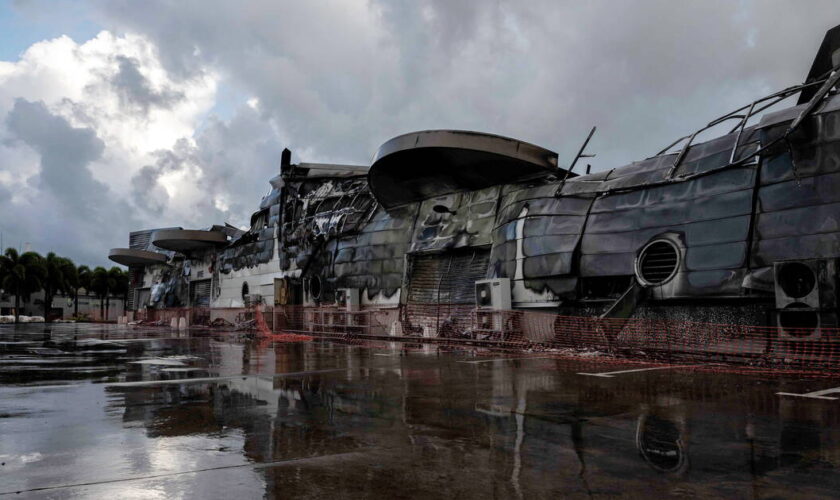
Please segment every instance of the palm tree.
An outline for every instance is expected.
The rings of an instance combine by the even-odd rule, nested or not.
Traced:
[[[116,267],[112,267],[109,271],[109,274],[113,274],[114,280],[114,287],[112,291],[114,295],[122,298],[123,302],[123,312],[125,309],[129,291],[129,284],[130,280],[128,272]]]
[[[105,303],[104,301],[108,294],[109,289],[108,276],[108,272],[104,267],[98,266],[91,273],[90,291],[93,291],[100,302],[100,318],[105,319]]]
[[[78,292],[80,288],[84,289],[88,295],[89,295],[92,290],[91,286],[92,272],[89,267],[85,265],[82,265],[77,268],[77,285],[74,291],[74,317],[78,317]]]
[[[15,321],[18,322],[20,314],[20,299],[28,300],[30,294],[41,289],[46,275],[46,270],[41,256],[34,252],[26,252],[21,254],[13,248],[8,248],[0,258],[0,275],[2,279],[0,286],[15,295]]]
[[[75,294],[79,287],[79,279],[77,267],[73,261],[68,258],[64,258],[62,264],[62,272],[64,276],[66,287],[63,291],[67,296],[73,296],[75,305],[76,299]]]
[[[44,292],[44,314],[45,320],[49,321],[49,315],[55,295],[59,293],[65,293],[69,294],[72,290],[73,275],[75,272],[75,265],[67,259],[58,256],[53,252],[49,252],[43,260],[46,273],[42,284]]]
[[[107,314],[109,314],[110,300],[111,295],[115,295],[121,292],[120,288],[122,281],[124,272],[118,267],[114,266],[107,271],[107,283],[108,287],[106,297],[106,301],[105,305],[106,311],[106,315],[105,319],[108,320]],[[126,291],[127,289],[127,282],[126,284]]]

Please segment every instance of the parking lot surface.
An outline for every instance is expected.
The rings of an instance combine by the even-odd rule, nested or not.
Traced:
[[[46,325],[0,326],[0,498],[554,498],[671,497],[708,496],[735,498],[835,497],[840,488],[840,379],[716,372],[689,365],[661,366],[591,357],[561,356],[551,352],[519,353],[386,342],[271,342],[238,332],[194,331],[74,324]]]

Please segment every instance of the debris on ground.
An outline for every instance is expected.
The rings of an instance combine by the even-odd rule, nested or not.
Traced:
[[[234,327],[234,331],[252,330],[256,329],[256,320],[253,319],[237,323]]]
[[[209,325],[210,327],[219,328],[227,328],[232,327],[235,325],[223,318],[219,317],[210,322]]]

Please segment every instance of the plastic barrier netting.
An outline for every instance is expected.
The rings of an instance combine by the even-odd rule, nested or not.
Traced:
[[[350,311],[336,307],[281,306],[267,309],[266,314],[272,316],[275,330],[303,332],[318,336],[373,339],[382,338],[456,344],[486,345],[494,348],[556,350],[567,353],[592,352],[619,359],[669,363],[698,361],[775,371],[784,370],[832,375],[840,375],[840,329],[785,328],[654,319],[600,319],[596,317],[566,316],[542,312],[517,310],[496,311],[480,310],[471,305],[453,304],[418,305],[410,304],[391,309],[366,309]],[[708,369],[724,369],[717,365]]]
[[[655,319],[600,319],[596,317],[568,316],[525,310],[480,310],[470,305],[456,304],[410,305],[390,308],[348,310],[334,306],[264,306],[224,309],[168,309],[137,312],[135,319],[167,326],[172,317],[188,317],[190,327],[203,326],[253,330],[258,335],[280,341],[302,341],[317,337],[356,340],[418,342],[457,346],[481,346],[499,350],[536,351],[565,355],[597,355],[623,362],[672,363],[702,362],[709,365],[698,369],[741,369],[791,372],[833,376],[840,376],[840,328],[787,328]]]

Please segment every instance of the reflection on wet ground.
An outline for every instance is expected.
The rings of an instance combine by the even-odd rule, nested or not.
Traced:
[[[580,375],[626,370],[626,365],[604,361],[507,354],[388,343],[345,344],[330,342],[288,343],[255,342],[231,333],[189,332],[64,324],[3,326],[0,335],[0,495],[31,498],[103,497],[108,498],[553,498],[713,496],[731,498],[835,497],[840,485],[840,400],[778,396],[777,392],[801,394],[840,386],[840,380],[749,376],[664,369],[626,372],[609,377]]]

